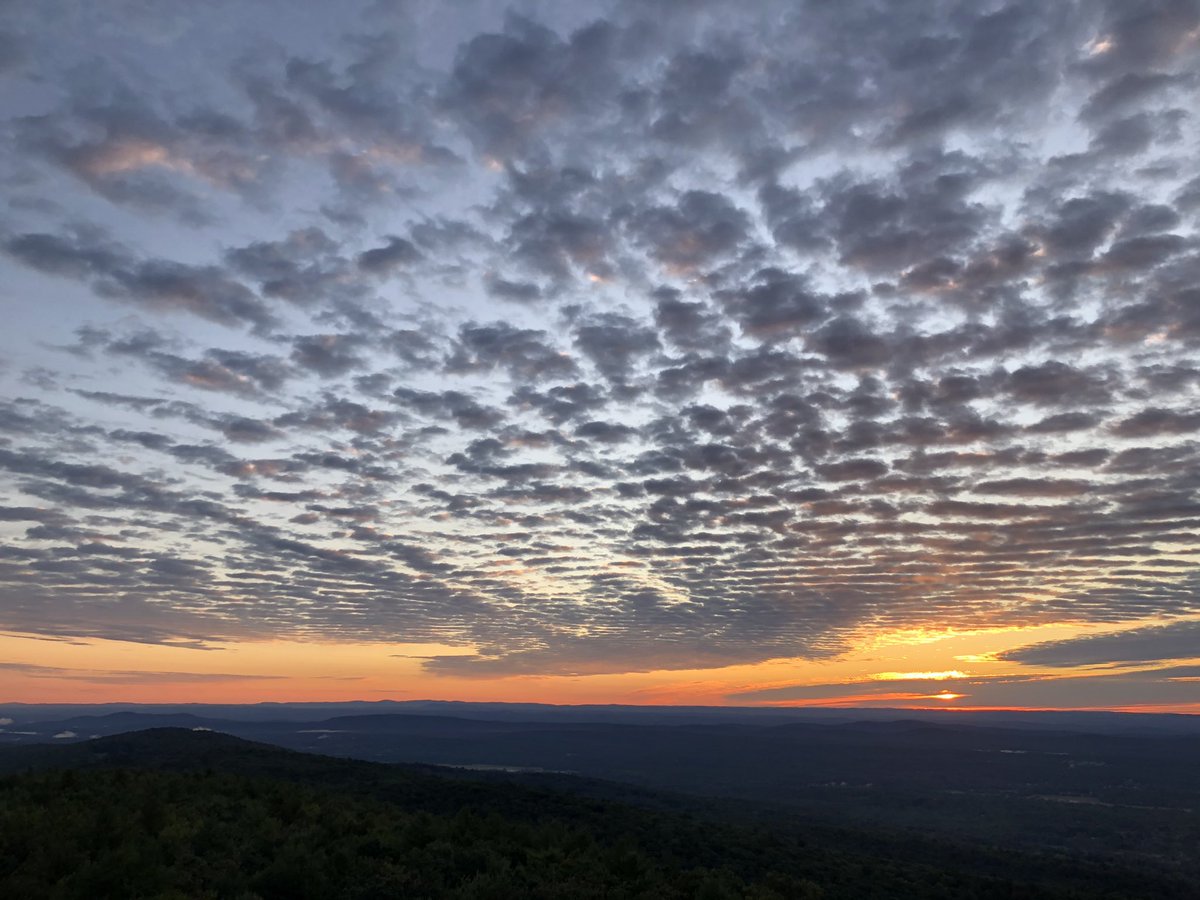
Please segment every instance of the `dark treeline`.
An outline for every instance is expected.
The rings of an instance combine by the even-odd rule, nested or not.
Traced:
[[[212,734],[164,730],[77,745],[42,769],[0,777],[0,896],[26,898],[416,898],[890,898],[999,898],[1188,897],[1183,883],[1029,854],[996,854],[947,846],[943,858],[913,842],[911,852],[882,838],[721,824],[704,817],[503,783],[296,754]]]

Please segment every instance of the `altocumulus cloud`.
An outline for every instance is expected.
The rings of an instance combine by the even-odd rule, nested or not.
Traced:
[[[1200,371],[1193,356],[1200,329],[1196,99],[1200,6],[1189,0],[710,3],[649,2],[324,4],[271,1],[237,8],[169,2],[143,7],[51,0],[10,10],[0,251],[6,319],[0,339],[0,627],[22,633],[201,646],[252,637],[443,643],[478,651],[424,661],[430,672],[457,676],[642,671],[837,655],[870,630],[1075,622],[1105,627],[1200,614],[1193,550],[1200,521]],[[1196,626],[1187,622],[1011,650],[1008,660],[1060,667],[1189,658]]]

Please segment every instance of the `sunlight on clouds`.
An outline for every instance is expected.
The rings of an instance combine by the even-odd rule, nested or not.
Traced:
[[[96,176],[107,176],[157,166],[191,175],[196,173],[192,162],[173,154],[169,147],[149,141],[130,138],[97,145],[81,154],[80,167],[89,174]]]
[[[961,679],[969,676],[960,670],[948,670],[946,671],[920,672],[891,672],[877,673],[869,677],[875,680],[885,681],[896,680],[940,680]]]

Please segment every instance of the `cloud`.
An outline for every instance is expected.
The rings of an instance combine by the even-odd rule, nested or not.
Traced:
[[[291,358],[297,366],[325,378],[337,377],[357,368],[361,368],[365,363],[359,353],[366,341],[358,335],[318,334],[294,338]]]
[[[357,297],[364,291],[350,275],[350,263],[340,252],[340,245],[321,228],[309,227],[291,231],[282,239],[256,241],[226,250],[223,259],[238,275],[255,281],[262,296],[281,299],[303,306],[312,306],[323,301]]]
[[[96,684],[131,685],[168,683],[177,684],[191,684],[267,680],[275,679],[280,676],[244,674],[168,672],[160,671],[80,669],[54,667],[20,663],[0,663],[0,669],[23,677],[86,682]],[[64,736],[74,736],[68,733]]]
[[[716,294],[727,313],[741,324],[743,332],[755,335],[785,335],[802,331],[804,326],[824,318],[828,299],[810,290],[803,280],[780,269],[769,268],[756,273],[753,285],[737,291],[720,291]],[[664,309],[660,301],[659,310]]]
[[[89,281],[98,296],[132,304],[156,311],[184,311],[223,325],[248,324],[264,330],[274,324],[275,319],[264,304],[245,286],[230,277],[219,267],[187,264],[165,259],[138,260],[98,237],[84,232],[69,237],[37,232],[19,235],[5,242],[4,249],[9,256],[30,267],[46,273]]]
[[[683,194],[675,205],[650,208],[640,212],[630,223],[633,231],[652,257],[673,272],[685,272],[711,265],[733,253],[746,239],[749,225],[748,217],[723,195],[707,191],[693,190]]]
[[[578,376],[579,371],[574,361],[551,344],[546,333],[532,329],[520,329],[502,321],[487,325],[468,323],[460,328],[454,350],[446,362],[447,371],[456,373],[490,371],[499,368],[505,369],[516,383],[530,382],[534,383],[544,380],[570,380]]]
[[[421,255],[411,242],[401,237],[390,236],[385,245],[365,251],[358,256],[357,261],[359,268],[368,273],[378,276],[388,275],[397,268],[415,263],[421,259]]]
[[[610,313],[599,315],[579,325],[575,332],[575,345],[609,381],[624,381],[632,372],[637,361],[642,357],[658,349],[660,345],[656,334],[652,329],[629,317]]]
[[[1031,665],[1069,668],[1078,666],[1146,664],[1163,660],[1196,658],[1200,653],[1200,622],[1188,620],[1159,625],[1034,644],[1001,653],[998,658]]]
[[[1191,541],[1200,518],[1196,340],[1200,335],[1197,184],[1187,151],[1200,135],[1186,102],[1200,68],[1193,3],[821,4],[548,4],[518,12],[441,4],[383,19],[355,0],[322,25],[271,0],[236,11],[200,3],[148,27],[103,4],[75,19],[30,6],[13,27],[11,145],[2,166],[15,214],[0,224],[0,258],[16,310],[0,331],[0,435],[0,624],[26,633],[207,647],[243,639],[432,641],[466,652],[428,661],[429,673],[458,677],[609,673],[832,657],[880,631],[1057,625],[1108,631],[1200,613]],[[1162,678],[1078,683],[1082,696],[1182,689]],[[1037,681],[1019,689],[1028,701],[1073,695]],[[1156,639],[1144,660],[1175,659],[1170,641]],[[126,34],[95,61],[95,33]],[[1001,698],[1002,686],[978,680],[972,695]],[[188,40],[151,45],[178,26]]]

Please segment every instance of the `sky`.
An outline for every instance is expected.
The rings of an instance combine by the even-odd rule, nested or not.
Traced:
[[[6,0],[0,17],[0,702],[446,699],[556,702],[1076,708],[1200,711],[1200,129],[1200,3],[1193,0],[640,2]]]

